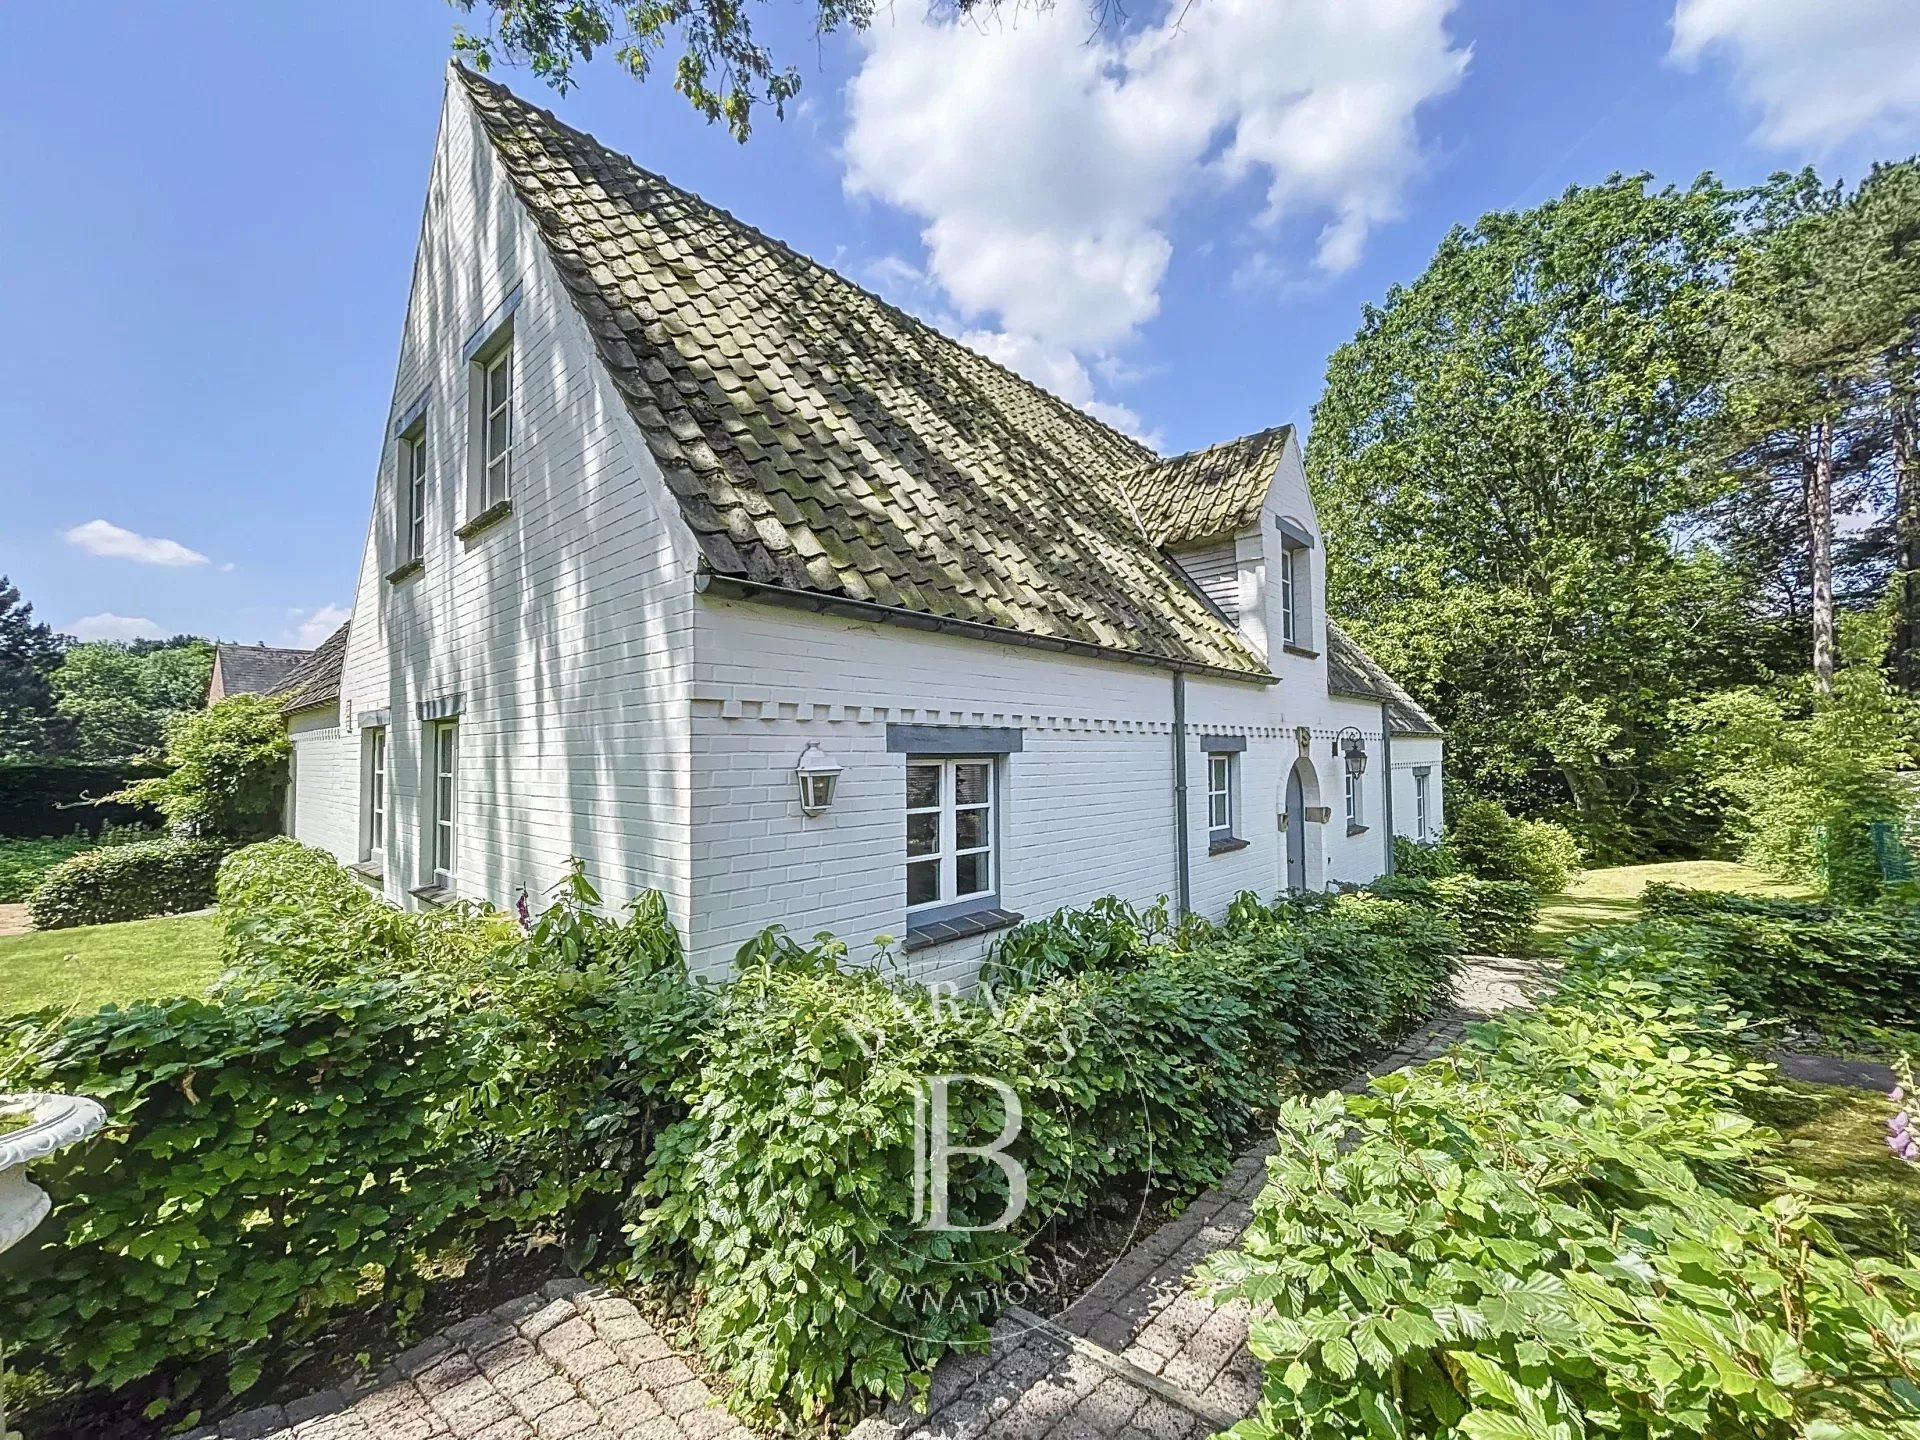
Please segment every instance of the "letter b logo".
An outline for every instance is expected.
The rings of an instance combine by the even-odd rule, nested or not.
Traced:
[[[932,1076],[927,1094],[916,1096],[914,1170],[914,1221],[927,1230],[967,1232],[1004,1230],[1020,1217],[1026,1207],[1027,1179],[1023,1165],[1006,1151],[1021,1132],[1023,1114],[1020,1099],[1012,1087],[997,1078],[962,1075]],[[958,1155],[980,1156],[995,1163],[1008,1178],[1008,1200],[1000,1216],[990,1225],[955,1225],[949,1217],[948,1158]],[[1001,1131],[991,1143],[983,1146],[953,1145],[949,1139],[950,1087],[968,1081],[991,1088],[999,1097],[1005,1114]]]

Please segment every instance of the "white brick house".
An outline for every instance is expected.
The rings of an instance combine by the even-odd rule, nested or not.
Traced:
[[[1372,878],[1387,865],[1389,836],[1439,828],[1441,736],[1425,713],[1326,618],[1319,530],[1290,427],[1167,461],[458,67],[449,78],[388,427],[351,620],[297,677],[287,705],[295,755],[288,829],[354,865],[396,905],[540,895],[577,855],[611,902],[662,889],[699,969],[716,972],[762,926],[836,933],[862,953],[883,933],[915,976],[969,981],[998,927],[1109,893],[1219,914],[1232,894]],[[840,768],[831,805],[806,814],[795,773],[803,757]]]

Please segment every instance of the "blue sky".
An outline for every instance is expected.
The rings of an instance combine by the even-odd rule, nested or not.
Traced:
[[[1309,414],[1330,351],[1355,331],[1363,304],[1417,274],[1447,228],[1622,169],[1684,184],[1704,168],[1741,182],[1811,161],[1838,176],[1920,147],[1920,6],[1908,0],[1634,0],[1592,6],[1510,0],[1183,0],[1179,24],[1152,3],[1131,5],[1127,32],[1094,37],[1074,2],[980,30],[929,26],[914,2],[884,13],[870,36],[812,42],[784,0],[774,0],[768,35],[794,41],[806,74],[802,105],[740,146],[696,118],[670,90],[594,65],[566,98],[513,71],[500,78],[623,151],[1173,452]],[[438,0],[199,0],[191,5],[10,6],[0,22],[0,117],[11,140],[0,223],[6,342],[0,349],[0,562],[46,621],[83,636],[189,631],[280,644],[321,636],[349,601],[365,527],[455,13]]]

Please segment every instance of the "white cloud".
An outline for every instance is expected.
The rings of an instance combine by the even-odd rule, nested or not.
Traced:
[[[315,648],[327,639],[339,626],[350,618],[350,609],[341,605],[327,604],[310,611],[296,610],[291,613],[300,621],[291,631],[295,644],[303,648]]]
[[[1755,138],[1780,148],[1822,151],[1857,137],[1906,138],[1920,130],[1920,5],[1913,0],[1676,0],[1671,58],[1682,65],[1694,66],[1705,56],[1721,56],[1730,63],[1740,97],[1761,112]]]
[[[171,539],[144,536],[102,519],[95,519],[68,530],[63,537],[67,543],[96,556],[127,559],[146,564],[165,566],[194,566],[208,563],[208,557]]]
[[[163,632],[156,623],[146,617],[130,617],[105,612],[82,617],[65,628],[65,632],[82,641],[148,639],[162,638]]]
[[[848,91],[845,186],[919,216],[929,275],[976,334],[999,332],[1002,353],[1070,352],[1085,362],[1122,346],[1159,311],[1161,286],[1173,254],[1170,222],[1183,202],[1244,184],[1260,190],[1255,226],[1319,220],[1314,264],[1333,274],[1357,263],[1371,227],[1398,214],[1400,195],[1421,164],[1416,108],[1457,85],[1469,58],[1444,32],[1450,0],[1174,0],[1153,23],[1091,36],[1088,7],[1070,1],[987,25],[928,18],[876,24],[866,35],[866,56]]]

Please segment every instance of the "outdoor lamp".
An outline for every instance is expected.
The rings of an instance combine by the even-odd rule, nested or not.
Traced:
[[[1367,767],[1367,758],[1364,739],[1356,729],[1350,733],[1343,731],[1339,739],[1346,771],[1354,775],[1363,775]]]
[[[814,742],[808,742],[795,768],[802,812],[810,816],[822,813],[830,807],[838,779],[843,767],[836,763]]]

